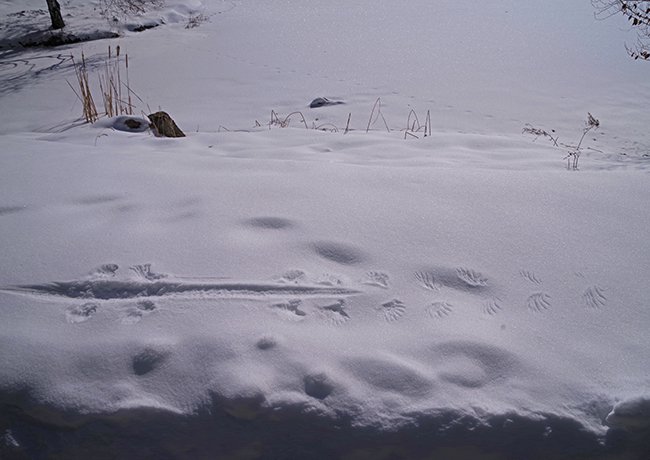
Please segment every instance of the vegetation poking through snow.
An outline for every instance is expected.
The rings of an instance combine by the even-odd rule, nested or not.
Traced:
[[[120,48],[118,44],[113,55],[112,47],[108,46],[108,54],[103,66],[103,70],[98,76],[98,82],[104,109],[101,115],[109,117],[121,115],[134,115],[134,106],[133,97],[143,102],[141,98],[131,89],[129,74],[129,61],[128,54],[120,55]],[[73,85],[68,82],[77,97],[82,102],[83,117],[86,122],[93,123],[100,117],[92,92],[84,53],[79,63],[73,60],[77,82],[77,91]],[[124,75],[121,73],[124,67]]]
[[[564,158],[567,162],[567,169],[577,170],[582,148],[582,144],[588,132],[599,127],[601,122],[590,113],[588,113],[583,132],[576,146],[558,143],[559,136],[555,133],[555,129],[551,130],[552,134],[543,129],[535,127],[528,122],[523,129],[522,133],[536,136],[534,141],[541,137],[547,137],[557,148],[561,145],[571,149]]]

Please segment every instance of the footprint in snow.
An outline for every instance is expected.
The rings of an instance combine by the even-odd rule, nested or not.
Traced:
[[[66,318],[68,322],[72,324],[79,323],[87,321],[98,311],[99,305],[91,302],[80,305],[73,306],[68,308],[66,312]]]
[[[392,300],[384,303],[377,307],[376,309],[381,316],[388,322],[393,322],[398,320],[405,314],[406,308],[405,304],[401,300],[397,299]]]
[[[264,336],[260,338],[259,338],[256,343],[256,347],[261,350],[269,350],[274,348],[278,346],[278,341],[275,337],[271,336]]]
[[[495,297],[485,301],[482,306],[482,310],[485,315],[493,316],[500,312],[502,309],[501,303],[501,299]]]
[[[453,311],[452,305],[446,302],[434,302],[426,307],[426,311],[431,318],[438,320],[443,319],[449,316]]]
[[[156,273],[151,270],[151,264],[149,263],[147,264],[137,265],[130,267],[130,270],[134,272],[137,276],[145,279],[151,281],[158,280],[167,277],[167,274]]]
[[[536,285],[541,285],[542,281],[534,272],[526,270],[520,270],[520,275],[526,280]]]
[[[125,314],[122,318],[122,323],[127,324],[134,324],[140,322],[144,317],[149,315],[153,313],[156,309],[156,305],[152,301],[148,300],[141,300],[133,306],[127,308]]]
[[[98,278],[107,277],[114,277],[119,269],[119,267],[117,264],[109,263],[108,264],[104,264],[99,267],[90,273],[90,276]]]
[[[589,308],[594,309],[599,309],[605,306],[607,302],[607,298],[605,294],[605,289],[599,286],[595,285],[585,290],[582,296],[584,304]]]
[[[366,257],[362,251],[351,245],[329,241],[318,241],[320,242],[315,242],[310,245],[311,249],[320,257],[342,265],[356,265],[366,260]]]
[[[471,269],[461,267],[456,269],[457,277],[466,284],[471,287],[484,287],[488,285],[488,279],[479,272]]]
[[[0,206],[0,215],[10,214],[19,212],[23,211],[27,209],[25,206]]]
[[[294,321],[298,320],[302,320],[307,314],[306,312],[300,309],[302,302],[301,300],[296,299],[291,301],[273,304],[270,308],[277,313],[286,318]]]
[[[387,289],[389,285],[389,278],[388,274],[381,272],[371,271],[366,273],[362,281],[361,282],[366,285],[374,286],[382,288]]]
[[[331,324],[336,325],[340,325],[346,322],[350,319],[350,315],[346,312],[345,307],[345,301],[341,299],[333,303],[321,306],[318,306],[321,315],[325,320]]]
[[[328,375],[324,373],[308,374],[303,378],[304,390],[307,395],[320,400],[327,398],[333,391],[335,387]]]
[[[438,291],[441,287],[441,283],[437,281],[433,273],[427,272],[416,272],[414,275],[416,280],[419,282],[420,286],[427,290],[434,291]]]
[[[268,230],[280,230],[289,229],[295,227],[295,223],[289,219],[278,217],[256,217],[243,222],[248,226],[259,229]]]
[[[547,310],[551,307],[551,297],[547,294],[543,292],[534,293],[529,296],[526,302],[528,309],[534,312],[538,313],[543,312]]]
[[[294,283],[307,282],[307,275],[303,270],[292,269],[294,270],[289,270],[282,274],[279,278],[279,282]]]
[[[414,275],[420,286],[427,290],[434,291],[438,291],[443,288],[448,288],[463,292],[474,293],[489,291],[490,287],[487,278],[482,273],[472,269],[462,267],[454,269],[446,267],[431,267],[431,268],[416,272]]]
[[[147,374],[159,368],[168,358],[171,354],[171,352],[147,347],[132,357],[132,368],[135,375],[142,376]]]

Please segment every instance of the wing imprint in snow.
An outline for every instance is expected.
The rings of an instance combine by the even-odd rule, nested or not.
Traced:
[[[582,297],[584,302],[586,306],[592,309],[598,309],[605,306],[607,302],[607,298],[604,293],[605,289],[604,289],[596,285],[590,287],[583,293]]]
[[[550,301],[550,297],[547,293],[539,292],[533,294],[528,297],[527,301],[527,306],[531,311],[538,312],[542,312],[550,308],[551,304]]]
[[[426,307],[426,311],[431,318],[438,320],[443,319],[450,315],[453,311],[452,305],[446,302],[434,302]]]
[[[471,269],[461,267],[456,269],[456,271],[458,278],[471,287],[484,287],[488,285],[488,280],[481,273]]]
[[[381,315],[387,322],[391,322],[395,321],[399,319],[404,315],[406,308],[403,302],[398,299],[394,299],[384,303],[377,307],[377,310]]]
[[[543,282],[542,281],[534,272],[526,270],[521,270],[520,273],[521,276],[528,281],[534,284],[539,285]]]

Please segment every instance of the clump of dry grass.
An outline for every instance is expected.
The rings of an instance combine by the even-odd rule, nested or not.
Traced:
[[[540,137],[545,137],[551,140],[555,147],[563,146],[570,149],[568,153],[564,158],[567,162],[567,169],[578,170],[579,159],[582,151],[582,144],[586,136],[591,130],[596,129],[600,126],[600,121],[594,117],[591,113],[588,113],[583,130],[583,132],[576,146],[558,142],[559,136],[555,134],[555,130],[551,130],[553,135],[542,129],[537,128],[528,123],[524,127],[522,133],[529,134],[536,136],[535,140]]]
[[[105,62],[103,75],[99,74],[99,83],[103,101],[106,116],[110,117],[120,115],[133,115],[133,106],[131,96],[129,77],[129,65],[128,54],[125,54],[124,60],[121,59],[119,44],[116,48],[115,56],[113,58],[111,46],[108,49],[108,56]],[[124,64],[126,77],[126,81],[122,82],[122,76],[121,72],[122,64]],[[126,89],[126,101],[123,95],[122,90]]]
[[[415,134],[423,130],[424,137],[430,136],[432,132],[431,129],[431,123],[430,110],[427,111],[425,120],[424,124],[421,124],[417,115],[414,109],[411,109],[408,115],[407,120],[407,125],[405,131],[404,137],[405,139],[409,136],[419,139],[419,137]]]
[[[81,63],[77,64],[73,56],[72,60],[79,90],[78,93],[75,89],[69,82],[67,82],[82,104],[83,116],[86,122],[91,123],[95,122],[98,118],[98,113],[92,94],[90,87],[86,63],[84,55],[82,51],[81,59]]]
[[[115,49],[115,54],[109,45],[107,57],[103,64],[103,68],[98,76],[98,80],[103,106],[103,112],[100,116],[134,115],[134,109],[133,96],[143,103],[141,98],[131,89],[129,74],[129,59],[128,54],[121,55],[119,45]],[[84,54],[82,53],[81,63],[77,63],[73,58],[73,63],[77,80],[78,92],[69,81],[68,84],[81,102],[83,109],[83,116],[86,122],[94,123],[100,115],[97,109],[91,88]]]
[[[404,138],[409,136],[420,139],[416,133],[423,133],[423,137],[432,136],[431,114],[430,110],[427,110],[425,120],[422,125],[415,110],[411,109],[408,115]],[[264,124],[255,119],[254,128],[260,128],[263,126],[285,128],[289,127],[292,117],[299,117],[299,120],[306,129],[310,128],[303,113],[299,111],[295,111],[284,117],[280,116],[275,110],[271,110],[271,114],[268,123]],[[367,134],[380,118],[381,119],[388,133],[392,132],[382,112],[382,103],[381,98],[377,98],[372,108],[366,128]],[[344,135],[353,130],[351,126],[351,120],[352,114],[349,112],[344,130],[334,123],[328,122],[317,124],[318,117],[312,122],[311,129],[336,133],[342,130]],[[222,126],[218,130],[231,131]]]
[[[295,115],[299,115],[302,122],[306,129],[309,129],[308,125],[304,116],[301,111],[296,111],[289,114],[286,117],[282,118],[278,115],[279,114],[272,109],[270,120],[268,125],[270,130],[272,126],[275,126],[285,128],[290,125],[291,117]]]

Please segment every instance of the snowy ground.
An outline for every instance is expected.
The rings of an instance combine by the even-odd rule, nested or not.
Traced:
[[[22,37],[48,25],[44,2],[0,0],[0,457],[19,458],[645,458],[650,417],[650,246],[648,242],[650,181],[650,65],[627,58],[622,43],[634,41],[619,18],[595,22],[590,1],[523,2],[498,0],[480,8],[470,0],[390,2],[169,1],[164,9],[111,26],[97,16],[93,2],[62,1],[68,32],[86,37],[119,32],[120,39],[90,41],[59,48],[21,48]],[[67,82],[75,79],[69,56],[85,55],[99,73],[109,45],[129,53],[131,86],[142,99],[142,113],[165,109],[189,136],[172,140],[112,130],[113,119],[90,125],[80,123],[81,108]],[[565,154],[580,138],[588,111],[602,123],[585,137],[578,171],[567,171]],[[404,134],[411,108],[422,123],[430,110],[433,133]],[[282,117],[300,110],[309,129],[293,114],[288,127],[268,126],[272,109]],[[521,132],[527,123],[559,136],[559,145]],[[345,103],[310,110],[309,102],[322,96]],[[390,132],[380,116],[365,132],[377,97]],[[137,33],[138,24],[163,25]],[[199,27],[185,26],[200,14]]]

